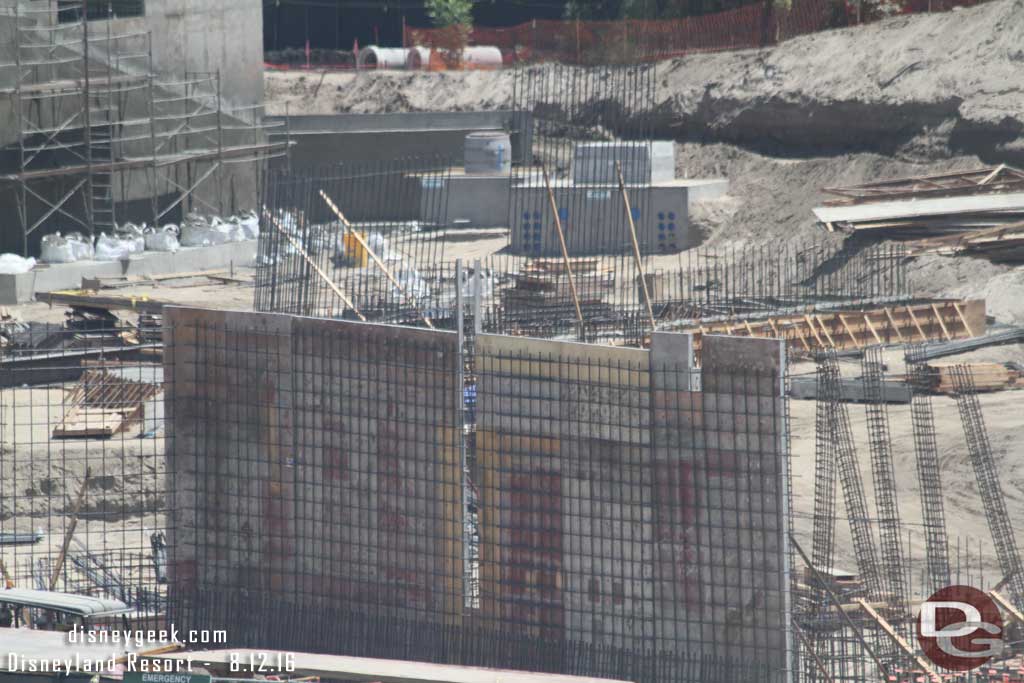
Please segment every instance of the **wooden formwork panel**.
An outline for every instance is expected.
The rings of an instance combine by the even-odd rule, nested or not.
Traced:
[[[875,309],[834,312],[814,312],[752,320],[741,319],[690,325],[679,331],[692,333],[698,354],[704,334],[715,334],[744,337],[778,338],[786,341],[789,352],[797,355],[827,349],[855,349],[880,344],[897,344],[970,338],[985,333],[985,300],[956,300],[880,307]]]
[[[172,578],[182,589],[219,590],[246,588],[269,593],[283,601],[310,602],[325,607],[360,609],[360,605],[397,616],[459,622],[463,608],[461,414],[455,334],[266,314],[216,313],[168,308],[169,462],[183,525],[178,523],[171,549]]]

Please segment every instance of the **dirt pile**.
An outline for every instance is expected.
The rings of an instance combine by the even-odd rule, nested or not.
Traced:
[[[660,134],[682,140],[727,142],[770,154],[789,156],[867,150],[919,160],[970,154],[991,162],[1024,163],[1024,107],[1024,0],[995,0],[977,7],[933,14],[897,17],[868,26],[810,34],[769,49],[695,55],[658,64],[658,105]],[[267,73],[267,105],[269,112],[316,113],[460,110],[507,107],[511,103],[512,77],[509,71],[436,73],[368,72],[319,75]]]

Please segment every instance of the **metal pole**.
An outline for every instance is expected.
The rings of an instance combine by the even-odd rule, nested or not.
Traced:
[[[553,221],[557,232],[572,296],[577,316],[578,326],[578,336],[580,340],[584,341],[584,320],[582,314],[577,290],[569,256],[556,201],[552,190],[549,176],[543,161],[541,167],[553,217]]]
[[[221,74],[219,68],[216,73],[217,123],[217,180],[218,206],[222,217],[224,214],[223,183],[223,137],[222,114],[221,85]]]
[[[624,182],[624,177],[622,172],[621,163],[617,161],[616,166],[618,177],[620,190],[624,202],[632,244],[634,257],[642,287],[642,291],[651,326],[652,332],[655,330],[656,325],[650,300],[646,278],[644,272],[631,208]]]
[[[82,90],[84,107],[83,111],[84,133],[87,173],[86,199],[85,203],[88,228],[91,236],[95,234],[93,214],[93,171],[92,164],[91,131],[90,96],[88,10],[90,0],[82,0],[83,62],[83,86]]]

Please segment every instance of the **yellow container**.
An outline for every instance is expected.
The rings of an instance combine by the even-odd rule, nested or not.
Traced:
[[[368,264],[368,253],[352,231],[347,231],[343,236],[343,246],[346,261],[351,265],[358,267],[366,267]],[[366,233],[360,233],[360,237],[365,241],[367,236]]]

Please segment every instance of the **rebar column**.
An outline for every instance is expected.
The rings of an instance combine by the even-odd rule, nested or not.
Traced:
[[[957,404],[964,430],[970,459],[976,476],[979,491],[1003,576],[1006,578],[1012,602],[1020,606],[1024,597],[1024,570],[996,468],[986,426],[970,368],[964,365],[957,365],[952,370],[953,385]]]
[[[947,530],[945,517],[933,411],[928,388],[927,366],[922,358],[923,345],[911,345],[906,352],[907,370],[912,388],[911,415],[916,464],[922,509],[922,516],[925,533],[927,578],[929,583],[924,593],[928,594],[951,583]]]
[[[883,572],[883,585],[888,594],[885,598],[898,609],[900,618],[906,610],[906,587],[896,481],[888,419],[888,413],[883,392],[884,373],[880,346],[872,346],[865,351],[861,364],[864,388],[866,414],[872,472],[881,542],[881,556]]]

